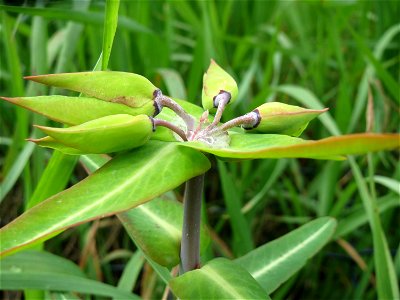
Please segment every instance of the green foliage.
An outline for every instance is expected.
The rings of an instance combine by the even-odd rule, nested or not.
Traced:
[[[216,258],[206,264],[200,269],[189,272],[170,281],[171,290],[181,299],[268,299],[267,294],[248,272],[238,265],[224,258]]]
[[[154,105],[153,103],[154,93],[157,89],[150,81],[142,76],[136,74],[123,72],[114,72],[96,71],[94,72],[85,72],[29,76],[24,78],[37,82],[48,85],[71,90],[79,92],[94,98],[115,103],[121,103],[127,106],[135,108],[140,108],[152,115],[154,114]]]
[[[134,241],[146,255],[159,264],[171,268],[179,264],[180,260],[180,244],[182,232],[183,214],[182,204],[176,200],[168,199],[162,199],[158,198],[125,212],[118,214],[119,219]],[[209,243],[208,234],[203,226],[201,234],[201,250],[205,250]]]
[[[256,110],[252,111],[257,114],[258,123],[249,128],[244,128],[246,129],[266,133],[278,133],[298,137],[306,128],[309,122],[325,111],[326,110],[311,110],[300,107],[277,102],[270,102],[259,106]]]
[[[237,98],[238,90],[237,84],[235,80],[212,59],[210,65],[203,77],[202,100],[202,105],[205,110],[209,110],[210,112],[215,113],[218,105],[215,101],[219,95],[223,92],[228,92],[229,103],[233,103]]]
[[[25,143],[26,138],[40,139],[43,135],[27,123],[53,128],[60,126],[5,101],[0,101],[0,188],[2,219],[1,245],[8,254],[47,240],[45,249],[69,260],[51,254],[21,251],[2,259],[0,285],[4,298],[13,296],[9,290],[34,289],[46,291],[48,298],[76,297],[76,293],[119,298],[160,298],[170,282],[174,294],[182,299],[229,295],[267,298],[265,291],[273,298],[315,298],[369,299],[398,297],[397,277],[393,262],[400,262],[398,222],[398,185],[399,181],[398,152],[388,151],[345,160],[343,155],[398,148],[398,133],[399,45],[395,42],[400,30],[397,22],[400,6],[397,2],[366,1],[340,2],[335,1],[313,2],[217,1],[195,2],[107,1],[106,5],[91,1],[51,2],[34,6],[0,6],[1,22],[0,95],[15,103],[65,124],[76,125],[111,115],[154,115],[153,93],[157,85],[165,94],[190,101],[175,100],[198,121],[202,115],[201,98],[202,75],[213,58],[238,82],[237,101],[228,106],[223,115],[223,122],[244,114],[267,102],[275,101],[320,110],[326,107],[331,108],[308,125],[301,138],[267,134],[247,134],[240,129],[230,130],[230,148],[215,148],[200,142],[179,142],[171,130],[159,126],[144,146],[115,156],[83,155],[79,159],[88,173],[102,168],[85,179],[83,169],[75,165],[79,158]],[[152,223],[155,237],[164,229],[147,220],[142,208],[151,207],[152,220],[167,220],[178,229],[180,220],[170,220],[156,200],[137,206],[164,192],[173,189],[165,198],[180,199],[183,194],[179,186],[185,180],[209,169],[212,155],[235,162],[220,162],[206,174],[204,223],[210,229],[211,243],[203,252],[202,268],[177,277],[172,265],[176,263],[179,238],[169,239],[166,233],[159,241],[144,234],[147,222]],[[62,75],[29,77],[44,81],[95,68],[105,73],[85,72],[89,78],[120,72],[113,80],[105,77],[72,85],[70,89],[85,93],[79,98],[67,91],[22,81],[23,75],[66,73]],[[156,117],[182,126],[175,113],[165,109]],[[135,227],[121,229],[121,222],[132,214]],[[256,277],[254,270],[277,267],[273,273]],[[25,299],[42,299],[45,294],[27,291]],[[117,213],[118,219],[106,218],[93,222],[89,221]],[[183,214],[181,206],[177,206],[173,216]],[[334,234],[335,221],[323,216],[333,216],[339,221]],[[122,87],[132,74],[137,79]],[[242,160],[257,158],[284,158],[288,159]],[[328,163],[322,159],[343,160]],[[94,90],[80,89],[96,85]],[[293,158],[317,158],[313,161]],[[80,269],[70,261],[79,261]],[[169,253],[174,259],[166,263]],[[231,261],[216,256],[235,258]],[[69,87],[53,82],[53,86]],[[67,186],[73,186],[59,194]]]
[[[124,299],[141,299],[126,291],[122,291],[114,287],[94,280],[88,279],[78,266],[74,264],[70,261],[47,252],[25,251],[2,260],[1,267],[2,278],[0,288],[3,289],[37,289],[55,291],[70,291],[79,292],[85,294],[93,294],[111,297],[112,296],[120,297]]]
[[[56,128],[40,126],[35,126],[50,136],[35,140],[30,140],[41,146],[46,146],[64,152],[64,147],[67,148],[67,152],[76,150],[77,154],[94,153],[108,153],[132,149],[144,145],[150,138],[153,132],[153,121],[146,115],[140,115],[134,116],[123,114],[117,114],[100,118],[67,128]]]
[[[235,261],[249,272],[265,290],[269,295],[283,283],[304,266],[307,260],[314,255],[330,240],[335,230],[336,222],[334,219],[327,217],[317,219],[306,224],[277,239],[249,252]]]
[[[144,203],[176,187],[189,178],[203,173],[209,169],[210,165],[205,156],[198,152],[172,144],[165,144],[154,141],[140,148],[136,151],[119,155],[103,167],[100,171],[93,174],[72,187],[50,198],[29,210],[16,221],[10,224],[2,230],[2,240],[0,252],[6,253],[39,241],[43,241],[43,238],[51,236],[71,226],[96,218],[114,214]],[[161,168],[164,176],[158,176]]]

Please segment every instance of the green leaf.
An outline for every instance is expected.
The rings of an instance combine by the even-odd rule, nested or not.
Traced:
[[[22,150],[7,174],[0,184],[0,204],[2,201],[10,190],[11,190],[15,183],[18,179],[27,163],[34,149],[35,148],[33,144],[26,144]]]
[[[203,78],[202,101],[202,105],[205,110],[208,110],[213,113],[216,112],[216,108],[215,97],[219,95],[221,91],[228,92],[230,96],[229,102],[233,103],[236,99],[238,94],[238,88],[235,80],[213,60],[211,60],[209,67]]]
[[[117,288],[121,290],[129,292],[133,290],[139,276],[139,275],[144,263],[144,258],[143,254],[139,251],[136,251],[125,265],[123,272],[118,282]],[[119,298],[112,298],[116,300]]]
[[[87,169],[88,173],[92,173],[106,163],[110,158],[106,155],[102,156],[98,155],[81,155],[81,161]],[[147,254],[142,252],[142,251],[137,244],[138,250],[140,254],[144,256],[149,264],[151,265],[154,270],[164,282],[166,285],[172,277],[170,273],[169,269],[160,265],[151,259]],[[124,271],[123,275],[126,273],[132,273],[132,271]],[[118,216],[124,213],[121,213],[116,215]],[[130,275],[125,275],[128,276]]]
[[[334,239],[340,238],[352,233],[360,227],[368,222],[368,217],[366,214],[364,207],[355,207],[348,215],[344,216],[339,220],[336,232],[335,231]],[[388,195],[383,197],[377,201],[378,210],[379,214],[381,214],[389,209],[393,209],[400,206],[399,197],[392,194]]]
[[[391,178],[389,178],[384,176],[380,176],[376,175],[378,176],[374,176],[374,181],[384,186],[393,191],[399,195],[400,195],[400,183],[398,180]],[[399,202],[400,204],[400,199]]]
[[[108,65],[114,38],[118,22],[118,13],[120,1],[118,0],[106,0],[106,4],[103,39],[102,52],[102,70],[106,70]]]
[[[108,102],[93,98],[83,97],[71,97],[56,95],[52,96],[22,97],[11,98],[1,97],[1,98],[15,104],[43,115],[55,121],[71,125],[77,125],[92,120],[100,118],[105,116],[119,114],[126,114],[133,115],[146,114],[148,111],[146,107],[142,108],[134,108],[121,104]]]
[[[1,260],[0,269],[1,273],[0,286],[0,290],[17,290],[30,289],[62,291],[71,291],[88,294],[92,294],[111,297],[114,296],[124,299],[140,299],[139,297],[114,287],[94,280],[88,279],[81,269],[69,260],[57,256],[47,252],[39,251],[25,251],[5,258]]]
[[[86,153],[108,153],[131,149],[141,146],[148,141],[153,132],[153,124],[147,115],[142,115],[134,116],[122,114],[103,117],[78,125],[66,128],[56,128],[41,126],[36,126],[51,137],[57,142],[80,151],[81,152],[76,154]],[[32,142],[36,142],[40,145],[47,147],[39,142],[43,139],[36,140],[31,139]],[[63,151],[57,147],[61,151]]]
[[[2,254],[10,252],[38,241],[43,241],[69,227],[94,219],[111,215],[132,208],[148,201],[167,191],[171,190],[190,178],[203,173],[209,169],[210,163],[204,155],[196,151],[181,147],[177,144],[152,141],[145,145],[130,152],[119,155],[106,164],[99,170],[72,187],[48,199],[29,210],[12,222],[1,229],[2,242],[0,246]]]
[[[233,262],[224,258],[217,258],[209,262],[200,269],[188,272],[180,276],[175,278],[170,281],[170,286],[175,295],[181,299],[269,299],[267,294],[247,271]]]
[[[275,240],[264,245],[235,260],[236,263],[246,269],[252,275],[268,294],[272,293],[277,288],[305,265],[308,259],[317,253],[325,244],[329,242],[334,232],[336,225],[335,219],[328,217],[324,217],[312,221]]]
[[[72,14],[70,9],[63,9],[47,7],[45,8],[12,6],[0,5],[0,10],[2,10],[37,16],[41,16],[47,19],[54,20],[64,20],[73,21],[86,24],[92,24],[96,26],[102,26],[104,21],[104,15],[102,12],[86,11],[82,11],[74,9]],[[118,26],[119,26],[130,31],[149,34],[154,34],[148,27],[146,27],[132,19],[124,16],[121,16],[118,21]]]
[[[91,72],[65,73],[33,76],[27,76],[25,79],[48,85],[80,92],[88,96],[115,103],[119,103],[136,108],[141,108],[148,113],[145,114],[154,115],[155,111],[153,98],[153,94],[157,89],[149,80],[142,76],[137,74],[124,72],[106,71],[95,71]]]
[[[230,225],[232,229],[233,240],[232,245],[234,253],[239,256],[248,252],[254,248],[254,243],[252,237],[252,233],[249,222],[241,211],[241,193],[239,188],[235,185],[235,181],[229,173],[226,165],[224,162],[218,161],[218,168],[224,201],[229,218]]]
[[[63,154],[68,155],[82,155],[87,153],[87,152],[68,146],[60,142],[49,136],[48,136],[38,139],[29,139],[27,140],[36,143],[38,146],[50,148],[59,151]]]
[[[187,98],[187,96],[185,87],[184,82],[181,76],[176,70],[172,69],[162,68],[160,68],[156,70],[162,77],[165,83],[169,95],[174,98],[185,99]]]
[[[375,197],[370,194],[360,169],[355,160],[354,157],[349,157],[349,161],[357,184],[362,201],[372,232],[372,239],[374,247],[374,258],[377,280],[377,292],[380,299],[398,299],[400,296],[398,282],[392,258],[384,230],[380,219],[378,206]]]
[[[183,219],[183,208],[181,203],[175,200],[163,199],[155,199],[118,215],[119,218],[130,236],[146,255],[159,264],[168,267],[172,267],[180,263],[180,249]],[[208,243],[204,226],[201,231],[201,246],[204,250]]]
[[[304,88],[298,86],[292,85],[281,85],[276,88],[277,91],[284,93],[295,99],[299,102],[304,106],[310,108],[320,109],[324,109],[324,107],[315,95],[310,91]],[[340,135],[339,129],[335,121],[331,115],[329,111],[319,116],[319,119],[329,131],[332,135]]]
[[[193,148],[225,158],[253,159],[266,158],[295,158],[332,159],[341,160],[343,155],[352,154],[363,154],[368,152],[394,149],[400,147],[400,134],[356,134],[331,137],[316,141],[302,139],[285,135],[265,134],[242,134],[234,132],[230,132],[231,141],[229,148],[212,148],[205,144],[200,142],[192,142],[180,143],[184,146]]]
[[[247,130],[263,133],[270,133],[283,134],[298,137],[307,127],[310,121],[327,110],[327,109],[322,110],[306,109],[301,107],[278,102],[269,102],[257,107],[253,112],[258,118],[256,124],[246,125],[242,126]]]

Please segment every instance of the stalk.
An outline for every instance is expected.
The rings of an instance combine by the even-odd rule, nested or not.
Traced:
[[[204,173],[191,179],[186,182],[184,198],[184,210],[182,234],[181,247],[181,251],[180,255],[181,259],[180,274],[196,269],[200,267],[200,233],[201,211],[202,194],[204,179]]]
[[[257,124],[259,122],[259,118],[256,112],[251,112],[244,115],[231,120],[225,123],[220,126],[220,130],[225,131],[233,127],[239,126],[242,125],[249,125],[253,126]]]
[[[171,123],[164,120],[158,119],[152,119],[154,127],[161,126],[168,128],[173,131],[181,137],[183,141],[187,141],[187,138],[184,132],[178,127]]]
[[[194,118],[189,114],[176,102],[172,99],[162,94],[161,90],[156,90],[154,93],[155,99],[154,99],[160,111],[163,107],[167,107],[174,111],[179,117],[181,117],[186,124],[188,133],[192,132],[194,130],[195,122]]]
[[[231,94],[229,92],[223,91],[218,95],[217,95],[215,100],[218,104],[217,107],[217,111],[215,115],[214,119],[211,125],[209,126],[212,127],[217,126],[221,119],[223,113],[225,109],[231,98]]]

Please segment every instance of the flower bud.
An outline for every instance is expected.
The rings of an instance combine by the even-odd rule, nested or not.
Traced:
[[[80,92],[87,96],[93,97],[102,100],[126,105],[133,108],[140,108],[142,113],[152,116],[159,114],[158,108],[154,101],[155,94],[158,89],[146,78],[137,74],[124,72],[106,71],[89,72],[67,73],[30,76],[24,77],[26,79],[48,85]]]
[[[69,154],[96,153],[107,153],[120,151],[138,147],[146,143],[150,138],[153,132],[153,122],[151,118],[146,115],[131,116],[131,115],[120,114],[103,117],[79,125],[66,128],[56,128],[40,126],[36,126],[50,136],[42,139],[35,140],[31,140],[41,146],[53,148]]]
[[[278,102],[271,102],[261,105],[250,113],[254,115],[254,120],[253,124],[241,125],[245,129],[251,131],[263,133],[283,134],[298,137],[305,129],[310,121],[322,113],[329,109],[317,110],[307,109],[297,106],[290,105]]]
[[[207,71],[204,75],[203,78],[202,101],[202,105],[205,110],[209,110],[211,113],[215,113],[218,106],[219,101],[228,97],[227,101],[232,102],[236,100],[238,93],[238,88],[235,80],[225,71],[212,59],[210,65]]]

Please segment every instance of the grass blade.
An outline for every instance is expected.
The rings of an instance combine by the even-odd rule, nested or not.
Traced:
[[[378,297],[381,299],[396,299],[400,298],[397,278],[385,235],[381,223],[375,199],[372,198],[368,190],[367,185],[363,177],[360,169],[353,157],[349,157],[349,161],[356,181],[358,186],[361,198],[366,211],[372,232],[374,248],[374,256],[377,279],[377,287]]]
[[[114,38],[117,27],[118,22],[118,18],[119,0],[106,0],[106,8],[104,26],[103,40],[102,63],[102,70],[107,70],[108,63],[110,56]]]

